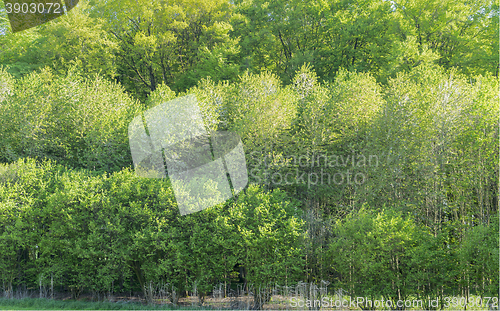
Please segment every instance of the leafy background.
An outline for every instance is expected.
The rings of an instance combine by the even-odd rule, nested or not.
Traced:
[[[218,283],[232,289],[238,284],[263,288],[272,284],[327,281],[352,295],[396,299],[498,295],[498,164],[499,134],[498,63],[498,1],[465,2],[428,0],[390,1],[369,0],[287,1],[143,1],[113,0],[102,2],[84,0],[64,17],[20,33],[10,33],[5,10],[1,9],[0,60],[0,274],[4,296],[12,297],[16,291],[50,289],[76,298],[83,294],[123,293],[139,291],[149,303],[155,299],[151,284],[166,284],[179,294],[169,298],[173,303],[195,287],[201,303]],[[251,181],[249,187],[235,199],[195,214],[180,217],[169,181],[144,179],[134,175],[127,134],[128,122],[145,110],[187,93],[197,95],[208,131],[225,130],[236,132],[242,137]],[[276,176],[296,176],[296,172],[332,175],[347,168],[332,166],[302,168],[297,162],[285,162],[293,156],[310,158],[320,155],[346,157],[376,155],[378,165],[356,165],[351,172],[365,175],[365,183],[325,183],[312,186],[302,182],[276,183]],[[270,299],[265,289],[255,296],[254,308],[260,308]]]

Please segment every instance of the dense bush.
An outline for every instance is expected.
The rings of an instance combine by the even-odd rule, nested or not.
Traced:
[[[252,186],[235,201],[210,208],[198,213],[181,217],[167,181],[137,177],[128,169],[108,175],[100,175],[87,171],[68,170],[49,161],[38,164],[31,158],[0,166],[0,253],[1,281],[7,285],[6,292],[11,292],[17,285],[46,286],[52,280],[59,289],[70,290],[75,298],[84,291],[99,293],[114,291],[142,290],[148,299],[152,297],[147,285],[164,282],[181,292],[196,286],[202,298],[212,289],[214,284],[231,282],[231,273],[237,263],[245,266],[249,280],[254,284],[268,279],[273,282],[299,281],[301,261],[300,250],[303,225],[297,205],[290,202],[285,193],[279,191],[265,192],[257,186]]]
[[[110,174],[97,174],[90,171],[67,169],[50,161],[38,163],[29,158],[0,166],[0,277],[8,296],[21,285],[33,288],[55,286],[56,291],[70,291],[74,298],[85,292],[101,295],[110,292],[124,292],[142,290],[149,302],[160,283],[181,293],[195,288],[202,299],[211,292],[214,284],[234,282],[235,267],[243,267],[242,276],[248,284],[260,288],[255,303],[260,307],[271,297],[264,290],[274,284],[291,285],[308,277],[311,259],[307,259],[311,233],[300,206],[281,190],[265,191],[257,185],[251,185],[236,199],[194,214],[180,216],[168,181],[138,177],[128,169]],[[435,235],[424,225],[419,225],[411,215],[389,209],[375,210],[366,206],[325,228],[329,232],[324,253],[316,252],[325,266],[324,277],[355,296],[383,297],[387,299],[404,299],[414,295],[427,299],[455,291],[468,289],[480,295],[494,295],[498,288],[498,217],[492,217],[491,225],[480,225],[464,230],[462,240],[456,240],[449,228]]]
[[[337,222],[332,229],[334,235],[329,246],[327,257],[332,273],[340,285],[354,296],[367,296],[373,300],[381,296],[392,301],[405,300],[416,297],[425,301],[424,305],[429,305],[427,300],[442,296],[445,288],[445,295],[457,291],[464,297],[469,296],[468,287],[472,287],[475,294],[482,296],[495,295],[498,291],[498,216],[495,216],[491,226],[479,225],[466,231],[461,242],[451,241],[449,233],[445,230],[434,236],[427,227],[416,225],[412,217],[390,209],[384,209],[377,211],[363,208],[358,211],[350,214],[345,220]]]

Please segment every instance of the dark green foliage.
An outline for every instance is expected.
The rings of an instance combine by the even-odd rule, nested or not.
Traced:
[[[275,282],[295,281],[300,278],[300,242],[303,226],[297,206],[289,202],[284,192],[265,192],[257,186],[253,186],[235,202],[213,207],[198,213],[180,217],[169,181],[141,178],[127,169],[108,175],[100,175],[87,171],[68,170],[51,162],[37,163],[31,159],[14,162],[0,167],[0,254],[1,281],[7,284],[6,293],[19,285],[38,286],[53,281],[55,286],[69,290],[76,299],[84,290],[101,294],[114,291],[142,290],[150,303],[152,298],[150,284],[167,283],[179,292],[189,289],[196,284],[201,297],[207,295],[218,282],[230,282],[230,274],[237,262],[245,266],[250,280],[256,282],[272,275]],[[269,256],[262,257],[262,252],[269,252]]]

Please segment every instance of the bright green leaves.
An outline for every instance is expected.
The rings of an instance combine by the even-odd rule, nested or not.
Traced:
[[[398,26],[395,30],[397,35],[405,41],[409,39],[417,45],[419,53],[423,56],[430,53],[427,49],[430,49],[439,56],[437,63],[447,68],[458,67],[464,73],[468,74],[487,73],[497,73],[496,59],[498,59],[498,36],[493,35],[498,26],[498,6],[492,1],[458,2],[454,1],[419,0],[413,1],[395,1],[395,9],[394,13]],[[490,48],[496,46],[495,50]]]
[[[50,23],[40,30],[43,38],[37,51],[44,56],[44,63],[49,64],[59,73],[66,73],[72,66],[76,66],[87,76],[93,76],[95,73],[108,78],[115,78],[117,74],[115,63],[116,63],[116,54],[118,46],[108,31],[107,26],[102,18],[92,18],[88,12],[92,10],[87,1],[82,1],[64,17],[54,23]]]
[[[59,73],[66,73],[72,66],[78,66],[84,75],[91,76],[98,73],[108,78],[116,77],[115,55],[117,46],[107,29],[102,19],[91,17],[88,12],[92,10],[87,1],[83,1],[62,17],[41,26],[18,33],[13,34],[8,32],[0,37],[0,45],[3,51],[0,57],[0,62],[8,66],[11,73],[18,77],[25,75],[33,70],[49,66]]]
[[[241,81],[233,86],[228,97],[230,118],[233,124],[232,129],[240,133],[243,139],[248,139],[248,143],[255,145],[267,145],[269,141],[278,138],[279,133],[285,129],[290,127],[292,119],[294,115],[294,106],[292,94],[288,88],[282,87],[281,83],[276,76],[270,73],[264,73],[260,75],[254,75],[246,73],[240,77]]]
[[[464,281],[468,279],[481,279],[485,281],[483,284],[475,284],[476,290],[483,295],[487,295],[498,291],[499,242],[498,235],[498,215],[492,216],[492,224],[488,226],[480,225],[475,227],[468,232],[463,241],[462,247],[458,251],[458,257],[460,261],[460,266],[464,277]]]
[[[3,101],[0,107],[3,125],[0,131],[1,146],[0,157],[5,161],[12,161],[22,157],[49,158],[76,167],[110,171],[117,170],[130,165],[127,131],[128,123],[138,111],[138,105],[126,95],[121,87],[100,77],[85,79],[73,72],[61,77],[56,76],[51,70],[44,70],[39,73],[33,73],[15,82],[12,94]],[[9,81],[9,77],[3,73],[3,77]]]
[[[177,1],[169,3],[163,1],[157,2],[137,1],[113,1],[104,5],[95,3],[97,10],[110,17],[110,26],[115,38],[115,42],[119,45],[117,66],[121,73],[120,79],[127,89],[133,90],[137,97],[143,99],[159,85],[163,83],[177,91],[183,91],[187,88],[193,86],[202,78],[210,76],[216,79],[233,79],[238,72],[238,67],[235,63],[238,52],[238,39],[230,36],[232,27],[229,23],[232,13],[230,4],[223,1]]]
[[[248,281],[257,286],[277,283],[294,282],[300,276],[295,268],[304,264],[301,256],[302,236],[305,223],[300,219],[301,213],[296,204],[289,201],[285,193],[277,190],[267,194],[255,186],[250,186],[246,192],[240,195],[235,205],[229,210],[240,240],[240,247],[239,252],[248,275]]]
[[[264,287],[271,282],[282,284],[329,279],[357,294],[403,299],[413,293],[424,300],[467,287],[479,294],[498,293],[498,219],[498,79],[491,74],[498,74],[498,0],[461,3],[449,0],[271,1],[176,1],[114,0],[101,3],[84,1],[63,18],[24,33],[0,35],[1,63],[9,66],[0,70],[0,161],[15,163],[0,167],[0,275],[9,293],[16,284],[48,284],[49,280],[68,287],[75,297],[83,290],[101,294],[114,289],[140,291],[150,303],[157,289],[198,292],[201,303],[217,284],[231,285],[238,266],[248,285]],[[230,130],[241,135],[252,185],[234,201],[179,218],[169,182],[141,179],[123,168],[131,165],[127,134],[128,122],[142,110],[153,107],[186,93],[197,96],[207,131]],[[334,174],[347,174],[362,173],[362,183],[329,182]],[[44,158],[55,160],[68,167],[101,171],[101,176],[55,166]],[[255,298],[255,309],[267,301],[269,291]],[[128,97],[124,89],[141,101],[142,105]],[[377,158],[373,165],[362,162],[373,156]],[[27,157],[37,157],[36,162],[18,160]],[[53,68],[31,72],[48,65]],[[107,81],[115,78],[121,85]]]
[[[398,72],[409,72],[412,68],[422,64],[430,64],[434,63],[439,59],[439,55],[431,49],[425,44],[419,45],[415,36],[408,35],[404,41],[395,41],[391,49],[391,53],[388,59],[387,69],[385,73],[380,72],[387,77],[393,76]]]
[[[492,1],[483,1],[467,3],[450,1],[419,0],[411,1],[309,1],[306,6],[302,1],[237,1],[237,11],[247,18],[235,23],[235,33],[242,38],[242,56],[247,60],[246,67],[253,71],[271,70],[280,76],[287,83],[292,79],[295,71],[305,63],[313,64],[319,76],[328,81],[333,80],[338,69],[343,68],[372,73],[377,80],[384,82],[398,72],[406,71],[422,63],[438,63],[446,68],[457,67],[465,74],[474,74],[497,73],[498,47],[498,5]]]

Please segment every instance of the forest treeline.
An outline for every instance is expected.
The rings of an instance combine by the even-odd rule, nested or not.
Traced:
[[[115,0],[102,1],[82,0],[67,16],[17,34],[11,34],[4,8],[0,9],[3,18],[0,23],[0,64],[9,65],[9,72],[18,78],[48,65],[61,74],[76,64],[86,76],[97,73],[120,82],[128,92],[143,100],[162,83],[178,93],[196,85],[200,79],[210,76],[214,80],[237,81],[239,75],[247,70],[252,73],[273,72],[286,84],[290,83],[296,72],[304,63],[311,63],[321,80],[332,81],[340,68],[361,72],[370,72],[378,82],[385,83],[399,72],[406,71],[422,63],[435,63],[447,69],[454,68],[467,75],[488,74],[498,75],[499,5],[498,0],[480,0],[461,2],[450,0],[407,0],[395,1],[373,0],[334,0],[324,1],[278,0],[274,1],[254,0],[177,0],[173,1]]]
[[[5,19],[0,27],[0,175],[0,277],[4,295],[11,297],[16,290],[51,288],[77,297],[83,293],[123,293],[141,291],[148,301],[153,301],[155,285],[164,284],[181,296],[195,288],[202,302],[218,283],[233,288],[236,283],[262,289],[305,282],[329,281],[330,288],[346,290],[350,295],[390,299],[432,299],[445,296],[498,296],[499,287],[499,193],[498,2],[414,1],[276,1],[197,1],[155,2],[118,0],[102,2],[82,1],[68,15],[21,33],[11,34]],[[145,110],[186,94],[196,95],[208,133],[223,130],[239,133],[244,146],[250,185],[235,198],[197,213],[180,216],[169,179],[145,179],[134,175],[127,134],[130,121]],[[256,291],[254,308],[259,308],[270,298],[266,290]]]
[[[192,215],[180,216],[168,180],[139,178],[133,173],[127,137],[128,121],[140,111],[179,96],[162,84],[143,105],[126,94],[122,86],[102,78],[86,79],[71,73],[59,77],[47,69],[16,80],[3,70],[0,114],[2,118],[0,188],[1,223],[0,250],[1,276],[5,292],[10,293],[15,289],[52,286],[57,291],[69,291],[76,297],[83,292],[124,292],[143,290],[145,298],[153,296],[147,284],[167,284],[181,293],[195,288],[202,298],[217,284],[245,283],[260,287],[326,280],[356,296],[368,295],[396,299],[418,296],[420,300],[445,295],[494,295],[498,290],[498,80],[494,77],[475,76],[474,81],[436,66],[419,66],[381,86],[370,74],[341,71],[332,83],[319,83],[315,74],[305,66],[294,77],[293,84],[284,86],[274,74],[245,74],[237,84],[204,80],[187,92],[197,96],[208,130],[229,130],[239,133],[244,144],[251,185],[235,199]],[[324,175],[336,176],[334,182],[317,182]],[[339,180],[351,168],[352,182]]]

